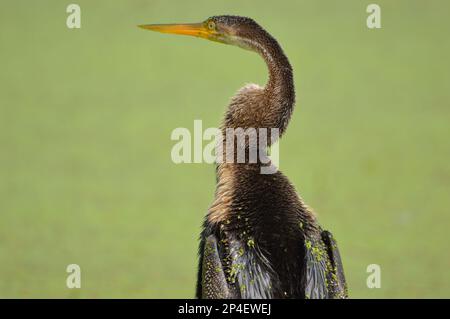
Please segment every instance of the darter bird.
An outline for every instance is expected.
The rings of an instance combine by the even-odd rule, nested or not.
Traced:
[[[306,206],[287,177],[277,170],[272,174],[261,174],[261,167],[267,165],[259,159],[253,163],[245,157],[244,162],[222,161],[216,165],[217,184],[214,201],[207,213],[200,238],[198,277],[196,293],[199,298],[347,298],[348,294],[341,260],[337,245],[330,232],[322,229],[312,211]],[[240,89],[230,102],[221,127],[224,136],[227,128],[277,128],[280,136],[285,132],[295,104],[295,95],[292,66],[277,41],[251,18],[236,16],[224,15],[210,17],[204,22],[192,24],[152,24],[139,26],[145,29],[159,32],[193,36],[240,47],[258,53],[267,64],[269,75],[267,84],[263,87],[251,83]],[[251,148],[246,138],[243,146],[248,154]],[[268,147],[275,141],[270,138],[268,144],[258,148]]]

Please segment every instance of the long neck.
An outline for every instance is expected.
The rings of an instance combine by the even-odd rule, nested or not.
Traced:
[[[295,101],[295,95],[292,71],[290,63],[276,40],[265,31],[256,40],[246,40],[244,48],[257,52],[264,58],[269,70],[269,79],[263,90],[252,85],[243,88],[233,99],[229,107],[223,123],[222,130],[239,127],[248,128],[278,128],[281,135],[287,127]],[[255,165],[237,165],[224,161],[227,156],[227,144],[228,140],[224,140],[222,146],[222,161],[217,167],[217,181],[216,198],[209,210],[208,221],[215,222],[227,219],[232,212],[230,206],[233,201],[233,196],[236,185],[236,175],[242,176],[242,173],[251,168],[256,169],[253,173],[260,174],[259,162]],[[232,157],[237,155],[233,144]],[[245,140],[246,146],[249,141]]]
[[[241,39],[241,41],[238,45],[255,52],[262,56],[267,65],[269,73],[269,79],[263,91],[256,98],[246,99],[236,99],[236,105],[230,105],[228,117],[233,125],[239,124],[243,124],[248,127],[253,127],[278,128],[282,135],[287,126],[295,103],[295,94],[292,68],[287,57],[278,43],[269,33],[262,29],[252,38]],[[248,91],[244,89],[239,95],[255,96]],[[243,118],[246,123],[241,123]],[[238,112],[235,112],[237,108]]]
[[[287,57],[278,43],[271,35],[265,32],[262,43],[258,43],[254,48],[263,58],[267,65],[269,73],[269,79],[264,89],[268,104],[266,107],[270,110],[269,116],[275,121],[276,127],[280,129],[281,135],[287,127],[295,102],[295,93],[292,68]]]

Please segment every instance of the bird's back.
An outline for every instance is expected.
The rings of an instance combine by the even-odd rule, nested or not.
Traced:
[[[215,240],[220,263],[225,275],[228,297],[241,298],[327,298],[337,294],[332,291],[333,279],[332,259],[322,238],[322,232],[313,215],[303,203],[286,177],[280,172],[268,175],[260,174],[257,165],[244,164],[234,168],[233,179],[233,192],[228,214],[225,213],[220,221],[210,222],[207,217],[202,238],[203,244],[212,238]],[[205,297],[202,292],[204,287],[217,286],[219,282],[205,282],[204,271],[209,265],[201,261],[199,277],[198,297]]]

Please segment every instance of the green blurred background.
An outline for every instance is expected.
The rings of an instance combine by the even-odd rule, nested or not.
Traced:
[[[136,24],[166,22],[197,22],[216,14],[236,14],[254,17],[280,41],[294,67],[298,99],[296,111],[280,148],[280,166],[309,205],[317,211],[321,223],[333,232],[339,242],[352,298],[450,297],[449,211],[450,203],[449,123],[450,79],[449,1],[375,1],[382,7],[382,30],[368,30],[366,7],[371,1],[193,1],[76,1],[82,9],[82,29],[66,28],[68,1],[2,1],[0,13],[0,285],[0,297],[123,298],[188,298],[194,296],[197,242],[203,216],[212,200],[215,186],[214,166],[206,164],[174,164],[170,159],[172,129],[179,127],[193,128],[193,119],[202,119],[204,128],[217,126],[230,98],[245,82],[266,83],[266,67],[258,55],[232,47],[192,38],[151,33],[137,28]],[[66,265],[78,263],[82,270],[82,288],[71,290],[66,287]],[[381,289],[366,288],[366,266],[379,263],[382,271]]]

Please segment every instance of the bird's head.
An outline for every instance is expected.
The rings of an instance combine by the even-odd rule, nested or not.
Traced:
[[[139,25],[140,28],[159,32],[193,36],[227,44],[235,45],[247,49],[253,50],[255,45],[255,38],[258,38],[260,34],[265,32],[255,21],[249,18],[245,17],[225,15],[213,16],[200,23],[176,24],[153,24]]]

